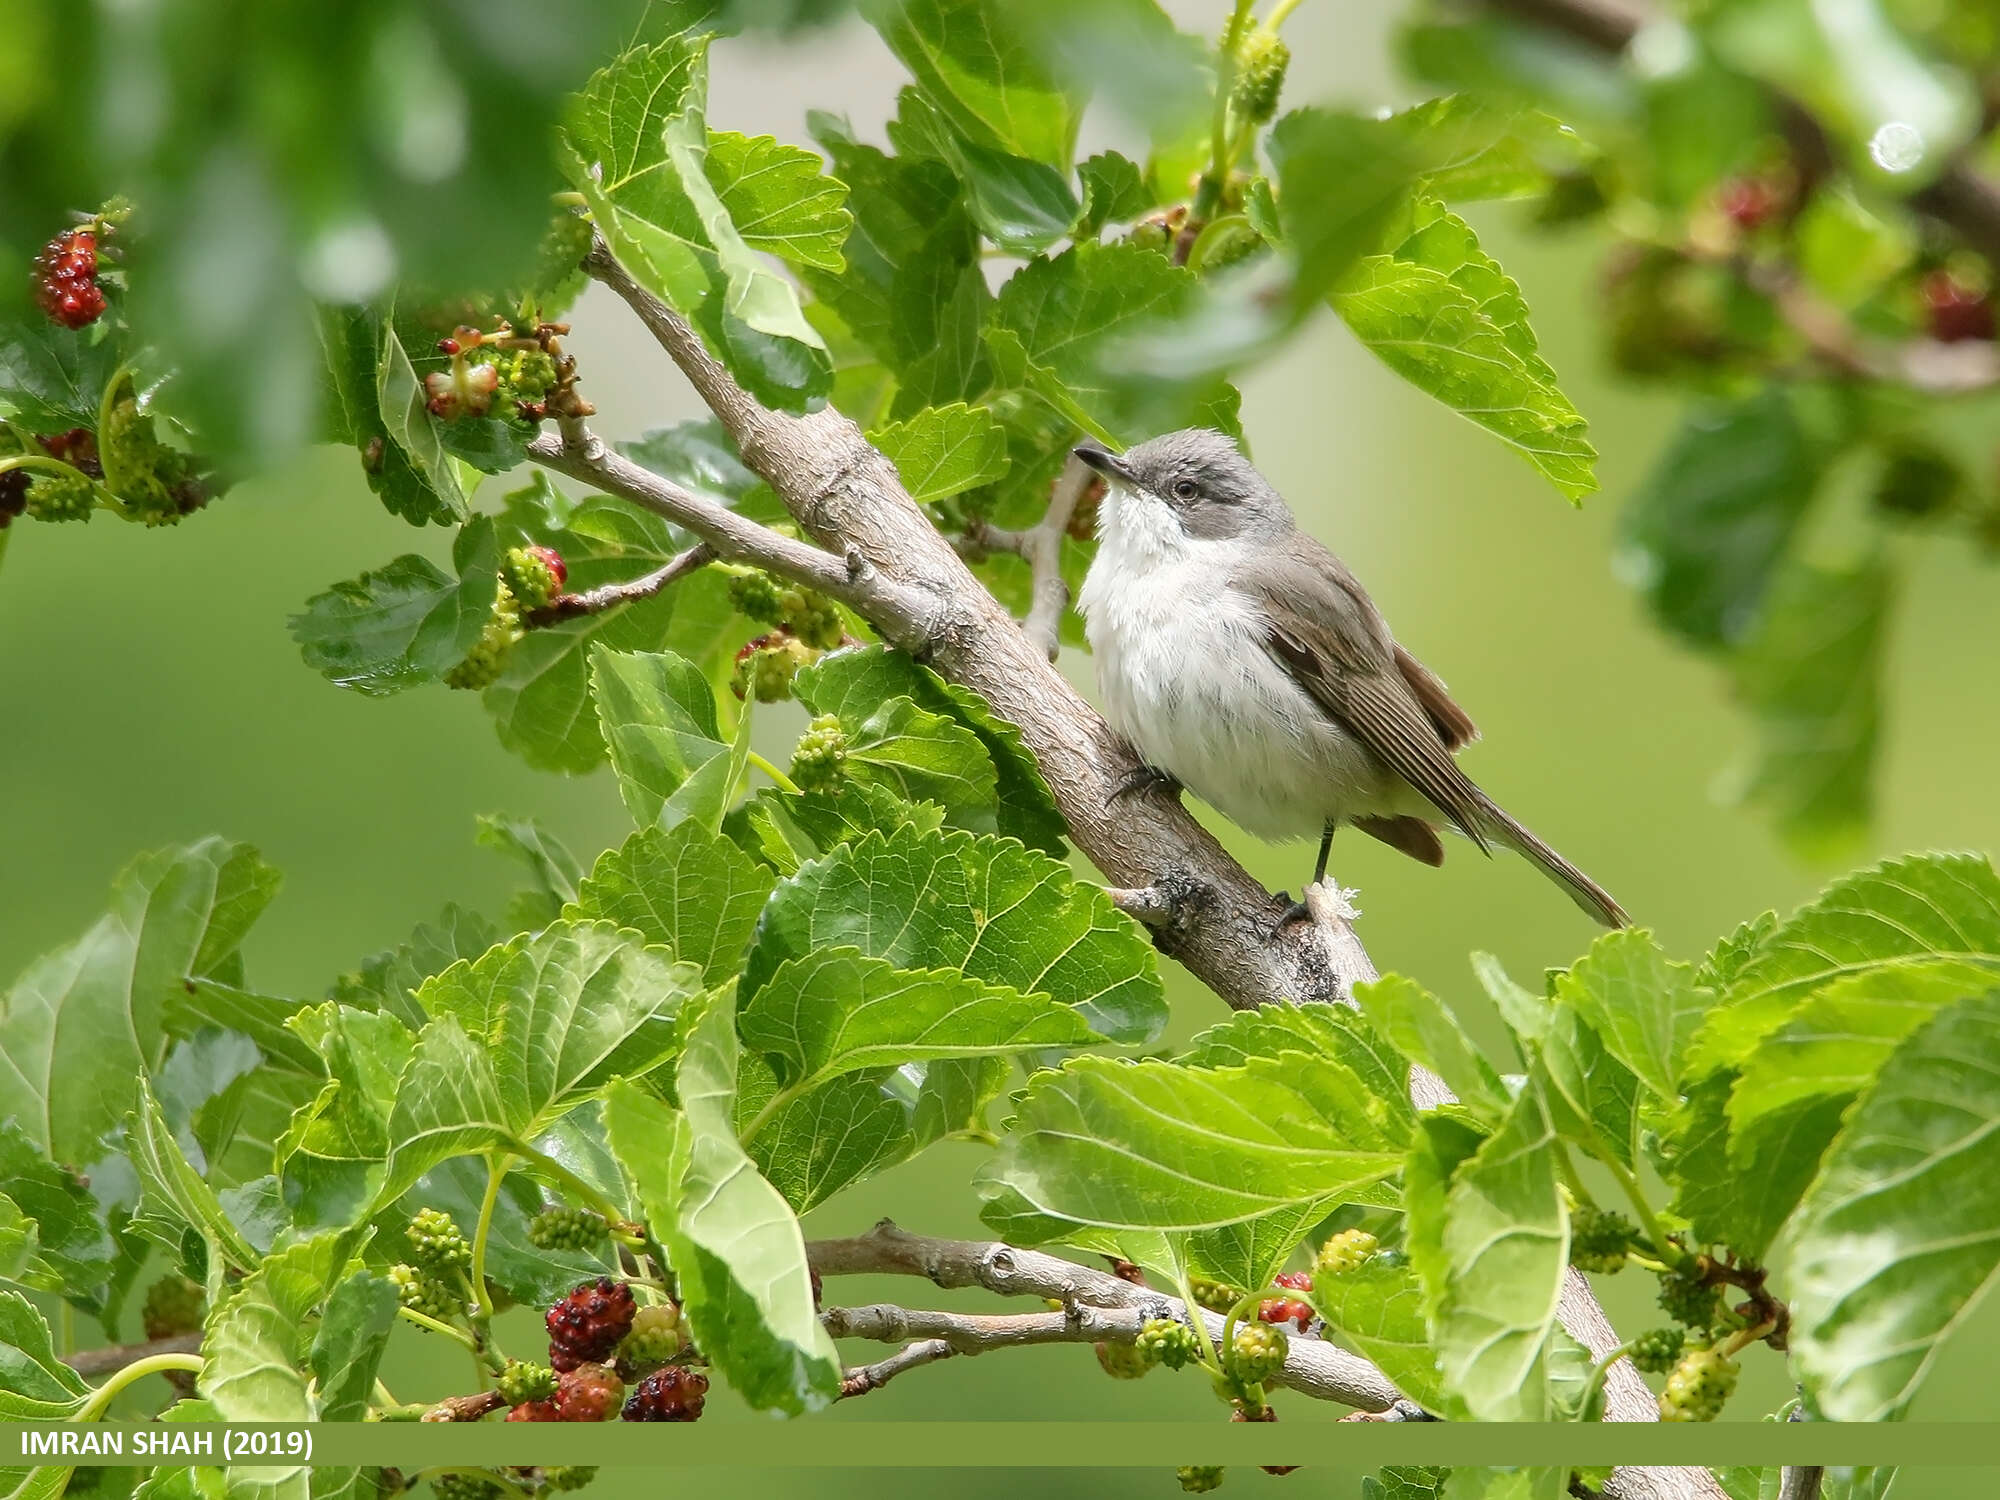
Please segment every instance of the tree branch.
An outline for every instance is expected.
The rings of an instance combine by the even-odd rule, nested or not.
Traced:
[[[843,1372],[839,1394],[842,1399],[863,1395],[880,1388],[901,1373],[951,1357],[958,1352],[944,1339],[931,1339],[909,1344],[895,1354],[873,1364],[850,1368]]]
[[[90,1376],[113,1373],[139,1361],[163,1354],[200,1353],[202,1335],[196,1332],[138,1343],[78,1351],[64,1357],[63,1362],[79,1375]]]
[[[1820,1500],[1823,1486],[1824,1468],[1814,1466],[1791,1466],[1782,1469],[1779,1496],[1779,1500]]]
[[[543,608],[529,612],[524,618],[528,625],[538,628],[574,618],[599,613],[626,603],[653,597],[683,577],[714,560],[717,552],[704,541],[685,550],[659,569],[629,582],[606,584],[584,592],[558,594]]]
[[[968,528],[965,540],[972,556],[998,550],[1020,555],[1030,565],[1032,584],[1031,606],[1021,626],[1030,639],[1043,647],[1050,661],[1056,660],[1060,649],[1059,626],[1070,601],[1070,590],[1062,572],[1062,546],[1079,504],[1097,478],[1087,466],[1071,455],[1053,485],[1046,513],[1033,527],[1018,531],[998,527],[976,518]]]
[[[1910,195],[1911,206],[1950,227],[1995,268],[2000,268],[2000,187],[1980,174],[1966,156],[1948,164],[1934,182]],[[1493,8],[1561,34],[1599,53],[1623,54],[1632,39],[1653,17],[1618,0],[1487,0]],[[1796,100],[1773,88],[1785,133],[1808,175],[1817,175],[1838,158],[1820,122]]]

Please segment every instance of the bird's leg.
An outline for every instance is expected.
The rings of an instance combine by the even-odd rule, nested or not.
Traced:
[[[1177,797],[1182,790],[1182,784],[1174,776],[1158,767],[1142,762],[1124,775],[1106,801],[1114,803],[1128,796],[1155,790]]]
[[[1279,898],[1287,903],[1284,910],[1270,932],[1274,940],[1293,921],[1310,919],[1311,913],[1305,902],[1291,899],[1288,892],[1279,892]],[[1323,883],[1330,858],[1331,847],[1336,825],[1330,818],[1324,825],[1312,886]]]

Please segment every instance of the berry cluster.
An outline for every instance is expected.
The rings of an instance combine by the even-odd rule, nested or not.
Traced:
[[[780,701],[791,697],[793,680],[799,668],[815,660],[818,653],[788,631],[781,629],[752,639],[739,649],[734,658],[731,682],[732,691],[739,700],[754,696],[757,701],[767,703]]]
[[[497,1389],[510,1406],[551,1401],[558,1389],[558,1377],[553,1368],[514,1360],[508,1360],[497,1382]]]
[[[1177,1469],[1176,1475],[1182,1490],[1191,1493],[1205,1493],[1220,1487],[1224,1476],[1224,1467],[1219,1465],[1199,1465],[1195,1466],[1183,1466]]]
[[[97,279],[99,268],[98,240],[100,227],[93,225],[67,229],[48,242],[36,256],[33,268],[38,305],[52,320],[70,329],[81,329],[96,321],[106,310],[106,299]]]
[[[142,1310],[142,1324],[147,1340],[159,1340],[198,1331],[202,1327],[206,1312],[205,1292],[198,1283],[178,1274],[169,1274],[153,1282],[147,1291]]]
[[[846,637],[844,621],[834,601],[815,591],[786,583],[754,569],[731,574],[729,587],[733,607],[748,618],[775,628],[749,641],[737,652],[731,686],[739,700],[753,696],[762,703],[790,698],[792,679],[798,669],[816,659],[821,652],[838,647]]]
[[[502,319],[492,331],[462,324],[437,343],[438,352],[451,358],[449,366],[425,376],[426,406],[433,415],[448,421],[486,417],[498,406],[500,413],[528,423],[538,422],[549,413],[551,398],[560,390],[567,391],[574,380],[574,362],[560,352],[557,336],[567,331],[566,325],[538,324],[526,335]]]
[[[411,1264],[399,1263],[389,1269],[388,1278],[397,1290],[402,1306],[439,1322],[449,1322],[463,1312],[464,1300],[442,1281]]]
[[[448,687],[467,690],[481,690],[497,680],[505,669],[513,647],[524,636],[520,604],[503,578],[498,584],[494,604],[480,636],[465,658],[445,673],[443,680]]]
[[[693,1422],[702,1415],[709,1381],[697,1370],[683,1366],[668,1366],[643,1377],[623,1406],[622,1419],[632,1422]]]
[[[580,1284],[548,1310],[544,1320],[550,1343],[551,1365],[559,1372],[573,1371],[585,1364],[606,1361],[632,1328],[638,1308],[628,1285],[606,1277]]]
[[[1685,1342],[1685,1330],[1678,1326],[1668,1325],[1646,1331],[1633,1340],[1629,1353],[1632,1364],[1640,1371],[1651,1374],[1665,1374],[1676,1366],[1682,1355]]]
[[[601,1214],[591,1210],[550,1206],[538,1213],[530,1222],[528,1229],[529,1241],[539,1249],[557,1251],[586,1251],[603,1243],[608,1224]]]
[[[530,613],[544,609],[560,594],[568,576],[566,563],[559,552],[543,544],[511,548],[502,559],[501,576],[523,609]]]
[[[617,1347],[615,1366],[629,1377],[665,1366],[679,1355],[686,1345],[685,1330],[679,1309],[671,1301],[638,1308],[630,1329]]]
[[[1098,1363],[1105,1373],[1115,1379],[1138,1379],[1147,1374],[1154,1362],[1148,1350],[1143,1349],[1136,1343],[1117,1343],[1098,1341],[1093,1346]]]
[[[1304,1332],[1317,1314],[1310,1304],[1295,1298],[1273,1298],[1260,1303],[1257,1317],[1263,1322],[1273,1324],[1293,1322],[1299,1331]],[[1310,1273],[1280,1273],[1273,1279],[1276,1285],[1297,1291],[1310,1292],[1314,1286]]]
[[[1245,1295],[1242,1289],[1223,1282],[1215,1281],[1197,1274],[1190,1276],[1189,1281],[1194,1300],[1200,1305],[1212,1311],[1227,1312]]]
[[[792,779],[803,792],[830,792],[841,780],[847,755],[847,737],[836,715],[817,715],[797,743],[792,758],[790,772]]]
[[[1229,1374],[1243,1387],[1260,1387],[1283,1368],[1288,1349],[1288,1338],[1282,1329],[1272,1324],[1246,1322],[1238,1325],[1225,1355],[1225,1366]]]
[[[1134,1346],[1149,1362],[1161,1364],[1173,1371],[1183,1368],[1198,1359],[1199,1337],[1188,1325],[1172,1319],[1151,1319],[1143,1324]]]
[[[1638,1226],[1623,1215],[1583,1204],[1573,1211],[1571,1226],[1570,1263],[1584,1271],[1608,1275],[1623,1269],[1639,1234]]]
[[[1321,1247],[1315,1258],[1315,1267],[1322,1274],[1337,1275],[1358,1269],[1375,1254],[1379,1243],[1376,1235],[1360,1229],[1348,1229],[1331,1236]]]
[[[542,1481],[548,1489],[560,1492],[569,1492],[583,1488],[594,1479],[599,1467],[592,1465],[561,1465],[545,1467],[541,1470]]]
[[[1685,1422],[1703,1422],[1715,1420],[1736,1388],[1740,1367],[1719,1349],[1701,1348],[1687,1351],[1673,1370],[1659,1399],[1659,1414],[1662,1421]]]
[[[1713,1327],[1721,1315],[1721,1289],[1708,1279],[1698,1262],[1688,1261],[1662,1275],[1659,1280],[1658,1305],[1676,1322],[1692,1330],[1705,1331]]]
[[[188,454],[160,440],[154,417],[129,396],[113,404],[95,441],[102,454],[102,472],[108,475],[126,517],[154,526],[175,524],[207,503],[209,494]]]
[[[555,1420],[566,1422],[600,1422],[609,1420],[618,1407],[624,1392],[624,1384],[613,1368],[597,1363],[584,1363],[562,1371],[552,1405]]]
[[[415,1264],[426,1274],[444,1280],[469,1272],[473,1262],[472,1248],[450,1215],[440,1210],[425,1208],[416,1213],[406,1230]]]

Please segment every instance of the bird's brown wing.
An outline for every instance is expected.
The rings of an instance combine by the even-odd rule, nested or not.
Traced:
[[[1399,644],[1394,649],[1396,666],[1441,736],[1447,748],[1454,751],[1479,738],[1479,731],[1469,715],[1450,697],[1444,682]]]
[[[1366,592],[1331,554],[1304,537],[1283,552],[1258,558],[1257,568],[1242,570],[1230,581],[1260,604],[1266,619],[1266,648],[1316,702],[1366,746],[1382,764],[1423,794],[1483,850],[1488,846],[1482,830],[1487,800],[1453,760],[1447,736],[1456,731],[1441,727],[1401,668],[1401,654]],[[1458,721],[1470,722],[1452,705]]]

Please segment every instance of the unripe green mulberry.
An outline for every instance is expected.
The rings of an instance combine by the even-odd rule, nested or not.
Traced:
[[[135,399],[128,397],[114,404],[97,436],[100,459],[127,514],[149,526],[172,525],[206,502],[206,495],[194,479],[189,457],[159,440],[152,415],[141,411]]]
[[[1193,267],[1198,274],[1207,274],[1238,263],[1263,250],[1266,244],[1262,236],[1245,222],[1230,222],[1216,232],[1209,243],[1203,246],[1198,266]]]
[[[1714,1326],[1720,1314],[1720,1288],[1707,1282],[1699,1268],[1689,1263],[1660,1276],[1658,1305],[1677,1322],[1695,1330],[1705,1330]]]
[[[817,653],[786,631],[780,630],[754,639],[739,650],[735,659],[731,687],[739,699],[751,696],[764,703],[781,701],[792,696],[792,681],[798,669],[816,659]]]
[[[805,792],[830,791],[840,782],[847,753],[847,737],[836,715],[816,716],[795,747],[790,772],[792,780]]]
[[[665,1365],[680,1354],[686,1343],[684,1325],[678,1308],[670,1302],[639,1307],[636,1311],[631,1328],[615,1350],[615,1363],[620,1372],[629,1378]]]
[[[1244,1296],[1242,1289],[1194,1274],[1190,1279],[1190,1287],[1195,1301],[1202,1306],[1214,1311],[1227,1312]]]
[[[780,597],[780,613],[782,624],[808,646],[818,650],[828,650],[838,646],[844,637],[844,626],[837,608],[831,600],[815,591],[795,586],[784,590]]]
[[[464,1303],[441,1282],[410,1264],[397,1264],[389,1269],[388,1278],[397,1290],[402,1306],[440,1322],[450,1322],[462,1312]]]
[[[543,1468],[542,1475],[545,1485],[552,1490],[566,1492],[583,1488],[594,1479],[599,1467],[590,1465],[562,1465]]]
[[[1681,1358],[1685,1341],[1685,1330],[1678,1326],[1669,1325],[1649,1330],[1635,1339],[1629,1352],[1630,1360],[1639,1371],[1651,1374],[1662,1374],[1672,1369]]]
[[[1586,1203],[1578,1207],[1572,1215],[1570,1263],[1582,1270],[1599,1274],[1614,1274],[1623,1269],[1638,1234],[1637,1224],[1619,1213],[1600,1210]]]
[[[1277,1325],[1246,1321],[1238,1325],[1227,1353],[1227,1364],[1230,1373],[1245,1386],[1259,1386],[1283,1369],[1288,1347],[1288,1336]]]
[[[607,1232],[607,1223],[602,1215],[592,1210],[552,1206],[541,1211],[530,1221],[528,1232],[530,1242],[539,1249],[557,1251],[586,1251],[602,1244]]]
[[[1239,44],[1237,73],[1232,92],[1232,104],[1241,117],[1255,123],[1262,124],[1275,116],[1290,58],[1289,47],[1273,29],[1260,24],[1250,29]]]
[[[206,1311],[205,1293],[201,1285],[184,1276],[171,1274],[154,1281],[148,1289],[142,1311],[142,1324],[147,1340],[157,1340],[198,1331],[202,1326]]]
[[[1192,1328],[1176,1320],[1160,1318],[1149,1320],[1143,1325],[1134,1347],[1142,1351],[1149,1360],[1176,1371],[1198,1359],[1199,1337]]]
[[[1322,1246],[1315,1259],[1315,1270],[1325,1274],[1336,1275],[1357,1269],[1366,1263],[1376,1252],[1379,1242],[1375,1235],[1360,1229],[1348,1229],[1332,1235]]]
[[[557,1387],[557,1375],[551,1367],[509,1359],[497,1383],[497,1388],[510,1406],[552,1399]]]
[[[1152,1360],[1134,1344],[1100,1341],[1093,1344],[1097,1361],[1105,1373],[1115,1379],[1129,1380],[1141,1378],[1152,1368]]]
[[[1223,1481],[1224,1467],[1219,1465],[1180,1466],[1175,1473],[1182,1490],[1191,1493],[1205,1493],[1218,1488]]]
[[[480,637],[466,657],[443,675],[446,685],[455,689],[480,690],[497,680],[504,670],[513,647],[522,636],[519,603],[503,579],[498,585],[494,606]]]
[[[545,608],[560,591],[565,580],[566,570],[562,568],[560,555],[545,547],[516,547],[508,550],[502,562],[501,577],[523,611],[531,612]]]
[[[1696,1349],[1686,1353],[1668,1378],[1665,1389],[1659,1398],[1659,1413],[1662,1421],[1703,1422],[1715,1420],[1736,1388],[1739,1366],[1716,1349]]]
[[[431,1275],[443,1278],[471,1269],[473,1250],[450,1215],[435,1209],[427,1208],[419,1211],[413,1218],[406,1232],[413,1248],[413,1259],[420,1268]]]
[[[782,618],[781,591],[770,576],[760,571],[752,571],[732,575],[729,580],[729,593],[733,608],[746,617],[766,624],[778,625]]]
[[[432,1476],[431,1487],[438,1500],[499,1500],[503,1493],[499,1485],[487,1478],[460,1472],[448,1472]]]
[[[98,487],[81,474],[43,474],[36,475],[26,491],[26,512],[41,522],[89,521],[96,505]]]
[[[496,398],[512,402],[518,415],[538,419],[542,413],[540,409],[556,382],[558,372],[553,357],[541,348],[495,350],[492,363],[497,379]]]

